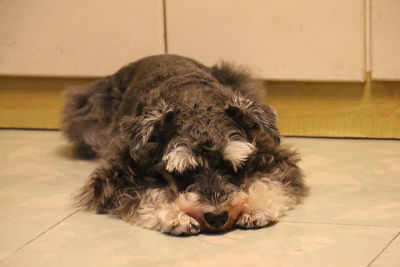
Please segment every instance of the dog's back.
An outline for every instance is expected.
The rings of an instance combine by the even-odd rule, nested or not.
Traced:
[[[173,79],[172,84],[179,84],[180,76],[183,84],[189,79],[196,79],[208,81],[212,83],[217,83],[231,90],[240,92],[244,96],[254,99],[255,95],[253,81],[246,71],[240,69],[236,69],[229,64],[224,63],[209,68],[191,59],[173,55],[159,55],[141,59],[122,68],[117,72],[98,81],[79,88],[72,88],[66,91],[66,103],[63,114],[62,129],[64,134],[75,146],[77,154],[82,157],[94,157],[110,142],[110,138],[116,130],[120,119],[125,115],[139,115],[144,104],[148,103],[159,97],[159,91],[152,92],[151,88],[156,88],[169,79]]]

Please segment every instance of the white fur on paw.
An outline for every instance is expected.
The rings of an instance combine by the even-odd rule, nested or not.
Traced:
[[[250,213],[243,213],[240,217],[236,224],[237,225],[244,228],[258,228],[266,226],[271,223],[275,221],[275,220],[270,218],[267,213],[266,213],[262,211],[253,211]]]
[[[196,234],[200,232],[200,225],[195,219],[188,215],[184,213],[179,213],[177,217],[165,222],[161,230],[161,232],[170,234],[175,235],[189,235]]]

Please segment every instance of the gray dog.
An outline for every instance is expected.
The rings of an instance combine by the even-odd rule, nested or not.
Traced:
[[[297,164],[299,159],[296,153],[281,145],[274,111],[267,105],[256,103],[256,87],[253,79],[244,71],[225,64],[209,68],[191,59],[172,55],[159,55],[141,59],[124,67],[114,74],[85,87],[67,91],[67,102],[64,110],[63,133],[74,145],[79,156],[99,158],[99,165],[91,175],[77,197],[78,205],[88,210],[112,215],[139,226],[175,235],[196,234],[201,231],[224,232],[235,226],[246,228],[260,228],[277,221],[280,216],[300,202],[307,192],[302,173]]]

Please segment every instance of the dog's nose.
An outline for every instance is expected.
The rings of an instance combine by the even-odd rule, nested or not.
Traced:
[[[206,222],[211,226],[217,228],[222,226],[225,225],[228,220],[229,216],[228,212],[226,211],[225,211],[221,213],[214,213],[208,212],[203,214],[204,217]]]

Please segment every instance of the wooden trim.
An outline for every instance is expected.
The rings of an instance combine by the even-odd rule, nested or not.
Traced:
[[[341,83],[323,83],[269,82],[266,102],[272,105],[278,112],[278,126],[284,135],[295,136],[373,138],[400,138],[400,82],[394,82]]]
[[[292,136],[344,137],[369,138],[400,138],[400,82],[372,82],[368,78],[366,83],[303,82],[296,82],[274,81],[267,82],[267,92],[265,102],[270,104],[278,111],[278,125],[283,135]],[[59,128],[60,113],[63,105],[62,91],[65,87],[83,84],[93,80],[93,78],[56,78],[6,77],[0,77],[0,127],[7,128],[26,128],[55,129]]]
[[[21,77],[0,77],[0,127],[5,128],[26,128],[49,129],[58,129],[63,102],[62,92],[66,87],[83,84],[95,79],[77,78],[71,78]]]

